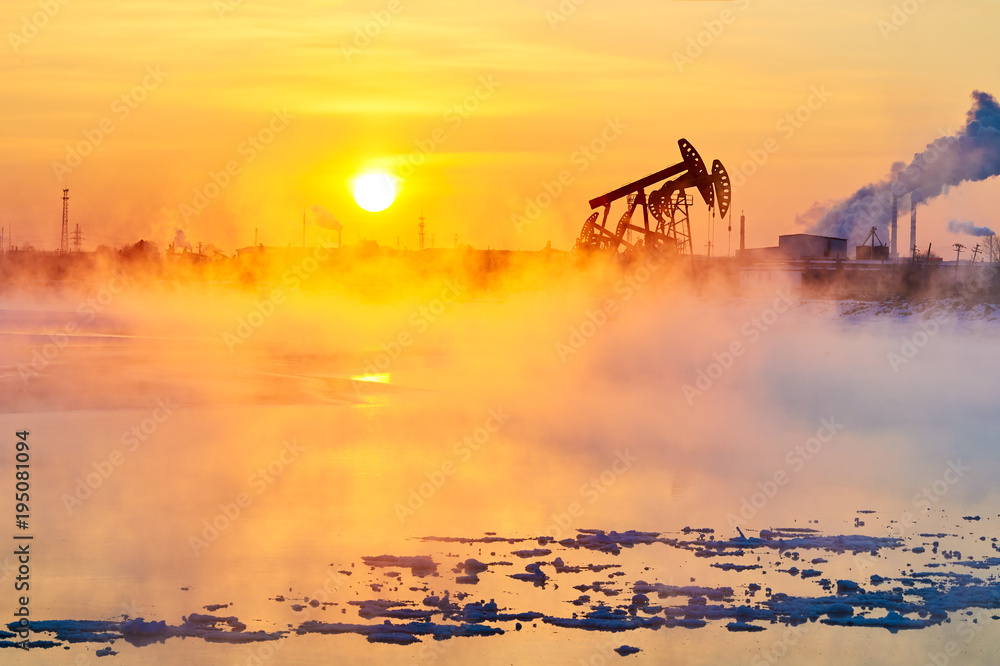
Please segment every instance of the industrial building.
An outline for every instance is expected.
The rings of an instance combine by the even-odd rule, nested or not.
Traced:
[[[779,246],[741,250],[737,254],[737,258],[747,262],[761,262],[782,261],[806,259],[847,259],[848,239],[809,234],[790,234],[779,236]]]

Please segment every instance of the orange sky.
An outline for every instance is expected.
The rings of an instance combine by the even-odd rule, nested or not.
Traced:
[[[798,231],[793,219],[816,201],[844,197],[963,121],[973,88],[1000,94],[994,35],[1000,8],[994,0],[822,1],[513,0],[469,3],[450,0],[171,0],[5,0],[0,9],[4,38],[0,68],[0,225],[14,228],[14,241],[49,250],[58,247],[62,186],[71,187],[71,225],[82,225],[86,248],[151,239],[165,246],[179,226],[193,242],[213,243],[226,252],[252,243],[255,227],[266,245],[301,244],[303,211],[321,204],[345,224],[345,243],[364,237],[415,248],[417,217],[423,212],[438,247],[458,242],[493,248],[570,248],[589,212],[588,199],[680,160],[675,140],[686,136],[708,161],[722,159],[738,184],[733,207],[748,214],[748,246],[775,245],[777,234]],[[926,208],[919,237],[943,248],[960,239],[945,230],[952,217],[994,227],[999,183],[991,181],[961,187]],[[397,202],[383,213],[366,213],[353,202],[348,181],[366,168],[382,168],[400,178]],[[528,225],[515,222],[563,171],[565,185]],[[750,177],[740,178],[742,165],[766,145],[779,146]],[[693,228],[696,252],[704,252],[707,216],[700,207]],[[812,100],[814,108],[801,124],[781,120]],[[726,249],[725,223],[717,225],[716,252]],[[309,212],[309,235],[319,235]]]

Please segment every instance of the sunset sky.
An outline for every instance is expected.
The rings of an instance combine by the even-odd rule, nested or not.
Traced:
[[[735,221],[746,210],[749,247],[776,244],[776,235],[804,230],[794,220],[815,202],[845,197],[964,123],[973,89],[1000,94],[996,37],[1000,6],[995,0],[824,0],[671,0],[511,0],[473,3],[450,0],[135,0],[5,0],[0,8],[4,39],[0,72],[0,226],[13,227],[14,243],[58,248],[62,187],[71,188],[70,224],[83,227],[85,249],[150,239],[165,247],[180,227],[192,242],[212,243],[227,253],[253,242],[255,227],[265,245],[301,244],[303,211],[308,211],[307,243],[320,237],[312,206],[322,206],[343,223],[345,244],[366,237],[391,246],[416,247],[417,218],[423,213],[438,248],[466,242],[481,248],[570,248],[589,212],[588,199],[679,161],[676,139],[687,137],[706,160],[721,159],[733,176]],[[963,185],[930,205],[921,218],[920,239],[942,249],[964,238],[946,231],[951,218],[995,227],[1000,182]],[[361,210],[350,195],[350,180],[368,169],[382,169],[397,178],[399,193],[395,204],[379,214]],[[704,252],[707,216],[700,205],[693,230],[696,252]],[[718,254],[728,248],[724,222],[714,238]]]

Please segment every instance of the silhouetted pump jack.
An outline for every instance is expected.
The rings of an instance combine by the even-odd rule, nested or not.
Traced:
[[[627,253],[644,247],[646,251],[667,254],[692,255],[689,209],[694,197],[686,194],[686,188],[696,188],[712,213],[717,206],[721,218],[725,218],[731,204],[731,183],[727,172],[719,160],[714,160],[711,173],[694,147],[685,138],[678,141],[683,161],[607,193],[590,201],[591,209],[604,208],[602,216],[600,211],[594,212],[585,223],[575,245],[576,249],[614,253]],[[627,209],[613,232],[607,225],[612,203],[623,198],[627,199]],[[642,209],[641,225],[632,222],[637,207]],[[645,191],[661,182],[665,181],[647,196]],[[629,232],[634,232],[639,237],[632,243]]]

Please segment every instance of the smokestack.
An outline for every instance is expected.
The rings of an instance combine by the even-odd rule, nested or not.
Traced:
[[[898,258],[898,227],[897,223],[898,213],[898,198],[894,193],[892,203],[892,208],[890,234],[890,257],[894,259]]]
[[[745,251],[745,215],[741,210],[740,231],[740,250],[741,252]]]
[[[991,95],[977,91],[973,95],[973,105],[967,115],[965,126],[951,136],[939,138],[913,157],[909,164],[894,164],[886,179],[866,185],[847,198],[830,206],[822,204],[802,217],[809,222],[818,213],[822,216],[809,227],[810,232],[859,241],[865,237],[872,227],[890,224],[892,194],[910,193],[911,204],[922,205],[945,193],[950,188],[969,182],[981,181],[1000,175],[1000,103]]]
[[[911,257],[916,258],[916,226],[917,222],[916,203],[913,202],[911,193],[911,222],[910,229],[911,251]]]

